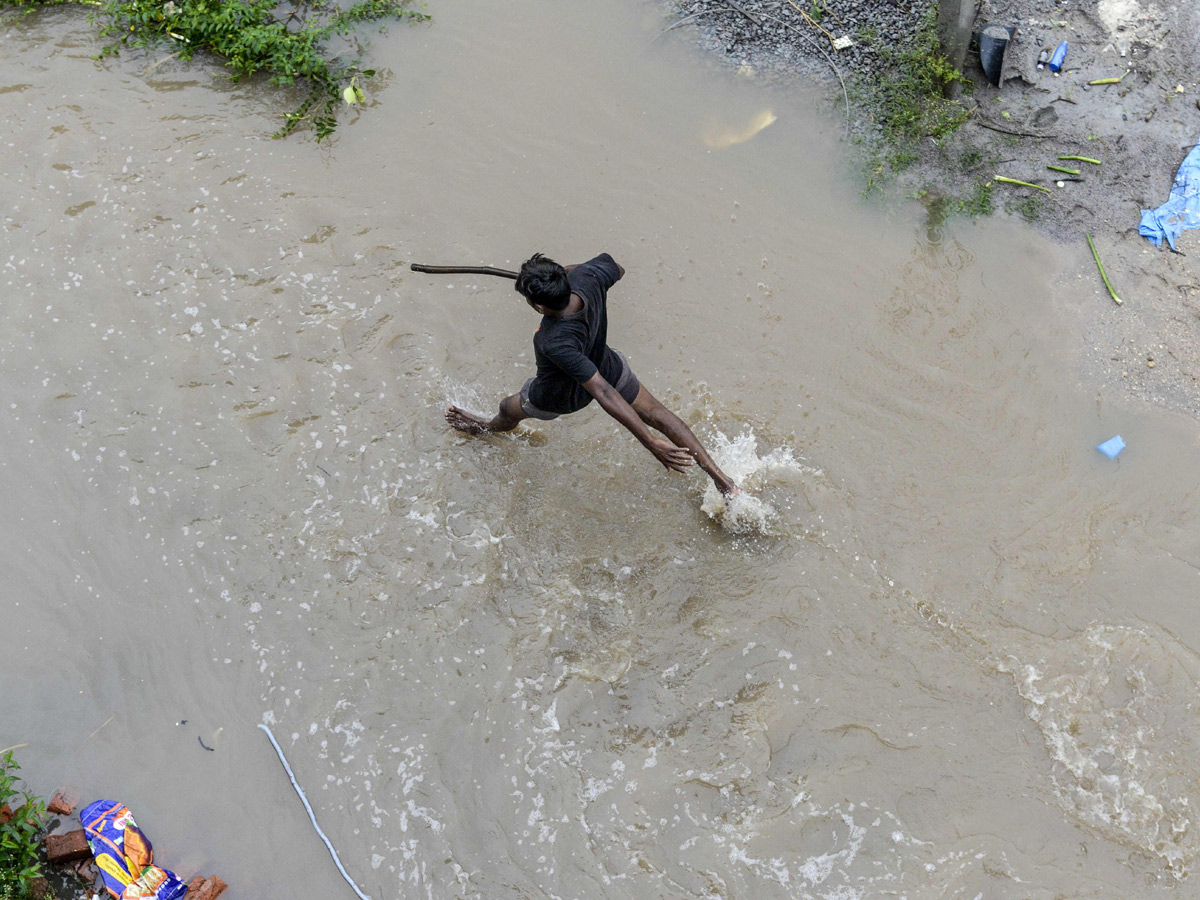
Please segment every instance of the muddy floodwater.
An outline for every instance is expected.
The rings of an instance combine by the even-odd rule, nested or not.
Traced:
[[[433,24],[375,37],[368,111],[346,117],[332,144],[269,137],[292,100],[256,83],[230,85],[219,68],[150,52],[97,62],[98,37],[83,15],[61,9],[4,20],[0,63],[1,294],[0,747],[15,744],[30,786],[49,793],[60,780],[130,805],[170,869],[219,873],[238,897],[349,896],[257,724],[271,726],[347,868],[371,898],[1002,898],[1194,896],[1200,881],[1200,616],[1200,452],[1194,420],[1123,403],[1081,377],[1078,313],[1105,301],[1068,256],[1014,221],[931,222],[919,205],[886,214],[863,203],[845,173],[840,119],[820,117],[807,93],[779,93],[712,67],[663,30],[660,13],[631,0],[581,4],[432,3]],[[629,272],[610,294],[610,340],[764,505],[741,533],[704,511],[704,477],[668,473],[599,409],[482,440],[452,432],[441,417],[449,402],[486,412],[531,374],[534,316],[504,280],[414,275],[407,263],[515,265],[536,249],[575,263],[607,249]],[[1092,447],[1119,432],[1129,448],[1113,462]]]

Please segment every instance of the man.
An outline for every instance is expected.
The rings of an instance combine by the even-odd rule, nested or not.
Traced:
[[[449,424],[460,431],[477,434],[511,431],[524,418],[550,420],[582,409],[595,399],[668,469],[682,471],[695,462],[707,473],[722,494],[729,495],[737,490],[735,483],[718,467],[689,428],[641,385],[622,354],[607,346],[607,291],[625,272],[606,252],[585,263],[565,267],[537,253],[523,264],[514,287],[543,318],[533,340],[538,373],[524,384],[520,392],[502,399],[497,416],[487,420],[450,405],[445,417]],[[649,432],[651,427],[669,438],[665,441]]]

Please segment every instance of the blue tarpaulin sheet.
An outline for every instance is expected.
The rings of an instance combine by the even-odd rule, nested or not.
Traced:
[[[1138,232],[1148,238],[1156,247],[1160,247],[1165,238],[1172,250],[1176,250],[1175,241],[1184,229],[1200,228],[1200,143],[1185,158],[1176,175],[1168,201],[1156,210],[1143,210]]]

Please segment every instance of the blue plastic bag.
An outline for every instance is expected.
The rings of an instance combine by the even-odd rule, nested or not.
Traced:
[[[1172,250],[1176,250],[1175,241],[1184,229],[1200,228],[1200,143],[1191,150],[1181,165],[1176,175],[1168,201],[1156,210],[1143,210],[1138,232],[1147,238],[1160,248],[1164,237]]]
[[[1121,435],[1117,435],[1098,445],[1096,448],[1098,450],[1110,459],[1115,459],[1126,446]]]

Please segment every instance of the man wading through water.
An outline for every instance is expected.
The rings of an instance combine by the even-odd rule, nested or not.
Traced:
[[[607,290],[626,273],[606,252],[585,263],[565,267],[537,253],[523,264],[514,287],[543,318],[533,340],[538,373],[527,381],[519,392],[501,400],[498,414],[488,421],[451,405],[446,414],[447,423],[461,431],[476,434],[511,431],[524,418],[550,420],[582,409],[595,399],[668,469],[683,471],[694,462],[711,477],[718,490],[725,496],[737,491],[734,481],[721,471],[686,424],[663,405],[638,381],[622,354],[607,346]],[[649,432],[651,427],[669,438],[666,442]]]

